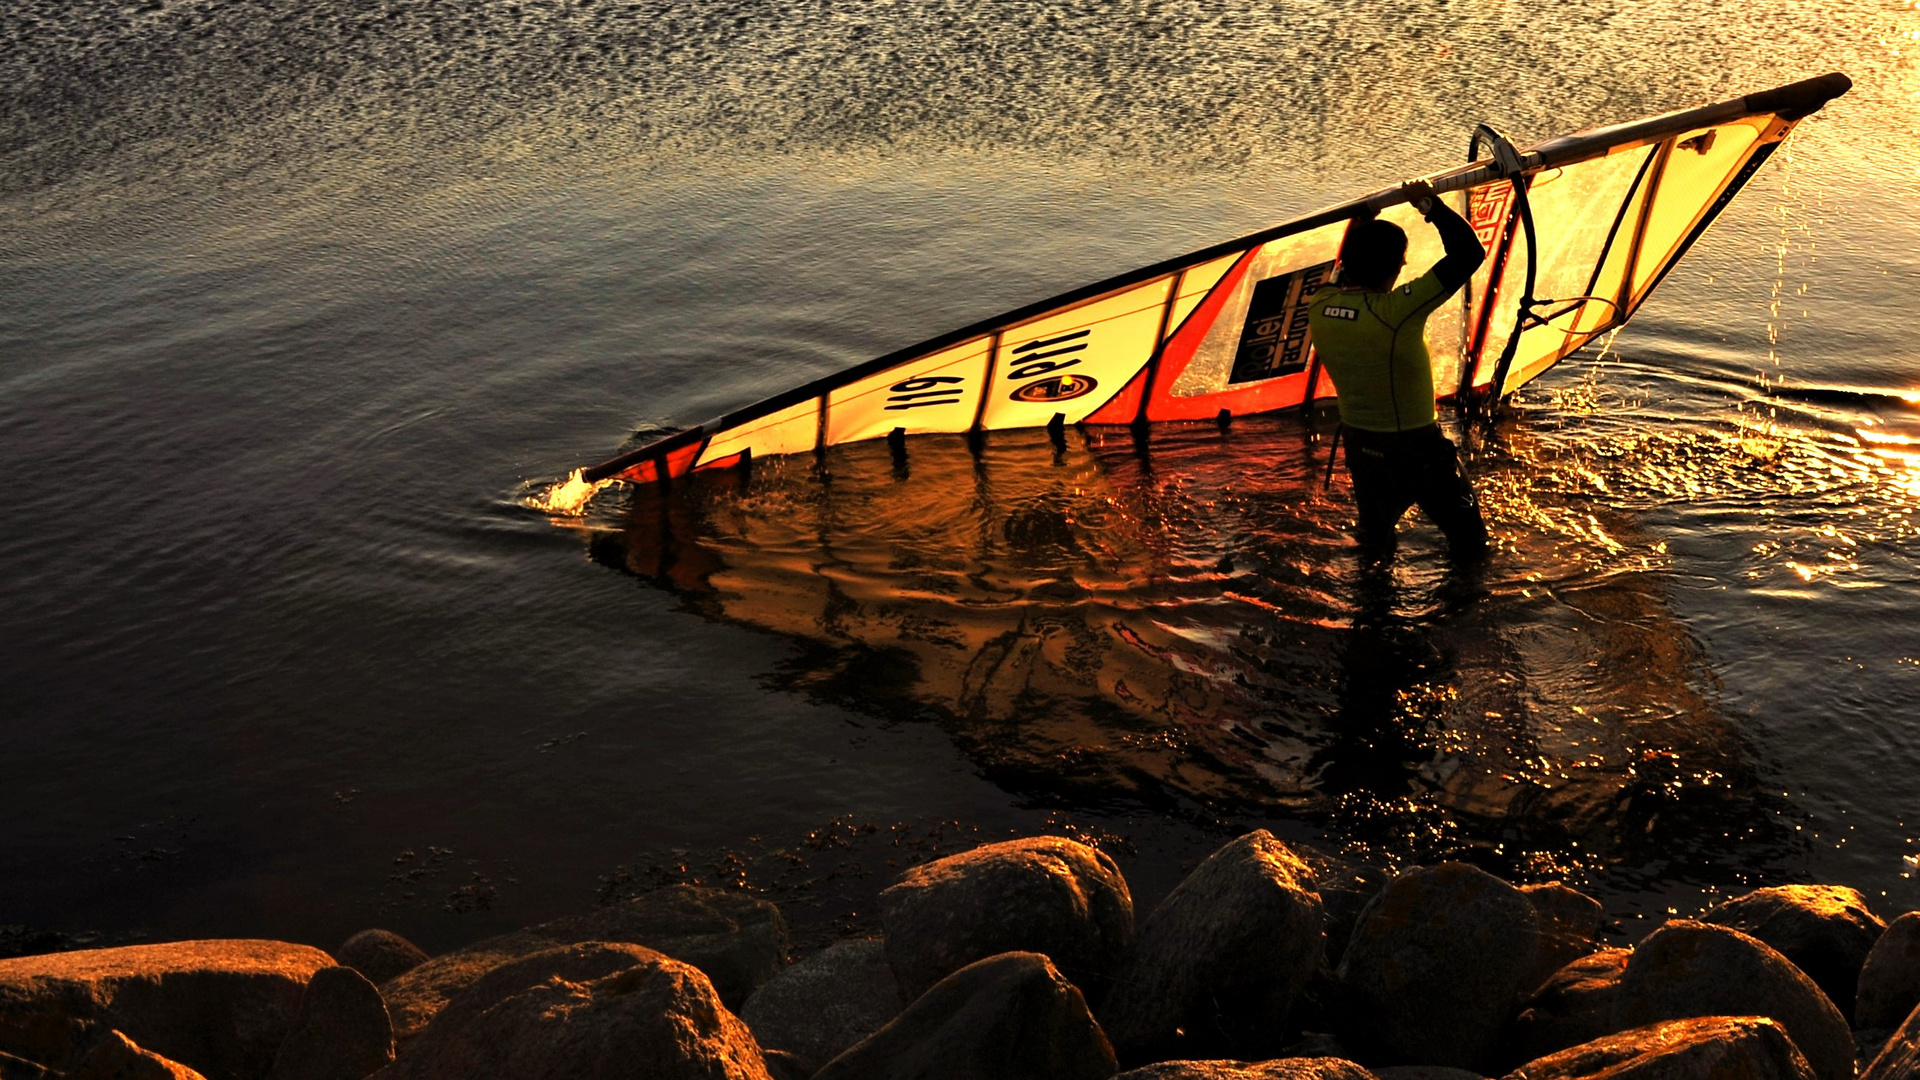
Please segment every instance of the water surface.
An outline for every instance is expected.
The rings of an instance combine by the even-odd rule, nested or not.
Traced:
[[[1461,855],[1519,877],[1568,876],[1600,890],[1627,926],[1765,877],[1854,883],[1891,914],[1912,905],[1920,656],[1915,604],[1920,421],[1915,402],[1920,9],[1895,3],[1553,5],[819,2],[17,3],[0,16],[0,305],[0,463],[17,496],[0,548],[1,921],[36,941],[249,933],[323,943],[380,923],[437,948],[675,875],[777,886],[843,926],[897,862],[1012,830],[1073,829],[1111,845],[1148,901],[1225,834],[1253,824],[1387,861]],[[1525,392],[1519,416],[1471,456],[1501,551],[1484,580],[1459,583],[1422,529],[1384,582],[1345,557],[1346,499],[1304,417],[1160,430],[1144,455],[1115,433],[996,437],[982,456],[918,439],[901,471],[880,445],[842,450],[823,481],[802,461],[675,497],[604,498],[585,522],[550,522],[525,495],[640,433],[684,425],[975,319],[1457,161],[1478,119],[1528,141],[1575,127],[1702,103],[1839,68],[1857,87],[1803,127],[1606,353],[1573,359]]]

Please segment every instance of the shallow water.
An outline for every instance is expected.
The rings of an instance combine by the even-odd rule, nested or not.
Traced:
[[[1461,854],[1516,876],[1569,876],[1602,891],[1624,928],[1764,877],[1854,883],[1890,913],[1920,904],[1915,886],[1920,630],[1914,621],[1920,434],[1911,297],[1920,274],[1920,11],[1913,4],[1639,5],[732,3],[18,3],[1,16],[0,172],[0,464],[16,492],[0,570],[0,922],[39,942],[223,933],[332,942],[368,924],[390,925],[434,947],[579,907],[657,877],[741,878],[815,904],[822,925],[858,922],[889,864],[1011,830],[1078,829],[1117,850],[1146,901],[1230,830],[1254,824],[1392,861]],[[524,497],[633,435],[688,423],[977,318],[1456,161],[1476,119],[1528,141],[1574,127],[1705,102],[1839,68],[1857,88],[1806,124],[1603,356],[1581,355],[1527,390],[1518,419],[1470,455],[1502,552],[1483,581],[1451,580],[1426,528],[1413,530],[1390,582],[1362,575],[1344,553],[1345,493],[1301,416],[1158,430],[1144,456],[1114,433],[997,437],[977,461],[961,445],[916,439],[902,471],[880,445],[839,451],[824,483],[797,461],[675,497],[603,497],[585,521],[549,521]]]

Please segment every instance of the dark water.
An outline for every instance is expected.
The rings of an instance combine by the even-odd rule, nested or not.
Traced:
[[[8,942],[249,933],[327,944],[376,923],[439,947],[678,876],[770,887],[821,928],[856,921],[895,863],[1012,831],[1073,830],[1111,846],[1148,902],[1196,855],[1248,824],[1389,861],[1461,855],[1519,877],[1567,876],[1598,889],[1627,927],[1761,878],[1845,881],[1891,913],[1918,905],[1919,801],[1919,420],[1912,298],[1920,281],[1920,13],[1910,4],[1606,5],[1029,3],[151,2],[17,3],[0,20],[0,468],[15,496],[0,545],[0,907]],[[587,519],[549,521],[526,496],[640,431],[685,424],[976,318],[1458,160],[1476,119],[1527,139],[1836,70],[1857,88],[1803,128],[1605,355],[1578,357],[1528,390],[1519,419],[1471,455],[1501,551],[1484,580],[1455,581],[1423,529],[1384,582],[1346,558],[1344,484],[1323,489],[1324,448],[1299,416],[1160,430],[1145,454],[1113,434],[997,437],[977,460],[956,442],[916,441],[902,470],[880,445],[839,451],[824,482],[799,461],[676,496],[603,496]]]

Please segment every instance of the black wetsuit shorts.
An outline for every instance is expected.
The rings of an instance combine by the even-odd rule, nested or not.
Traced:
[[[1349,427],[1344,430],[1345,459],[1359,516],[1359,539],[1362,547],[1380,556],[1394,551],[1396,522],[1415,504],[1445,534],[1454,557],[1473,561],[1487,554],[1488,535],[1474,492],[1459,463],[1457,449],[1436,424],[1398,432],[1379,432]]]

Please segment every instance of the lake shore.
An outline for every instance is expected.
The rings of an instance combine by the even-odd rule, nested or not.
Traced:
[[[796,957],[780,907],[745,891],[674,884],[432,956],[387,930],[362,931],[330,951],[281,941],[219,939],[47,953],[0,960],[0,1078],[396,1079],[466,1076],[816,1078],[906,1077],[1365,1080],[1778,1077],[1782,1080],[1905,1080],[1920,1073],[1920,913],[1873,912],[1860,892],[1842,885],[1780,884],[1726,900],[1693,919],[1673,917],[1629,949],[1604,945],[1602,903],[1557,881],[1515,885],[1462,862],[1387,871],[1253,831],[1222,845],[1139,920],[1121,868],[1098,848],[1056,835],[996,842],[911,866],[878,895],[880,935],[848,937]]]

